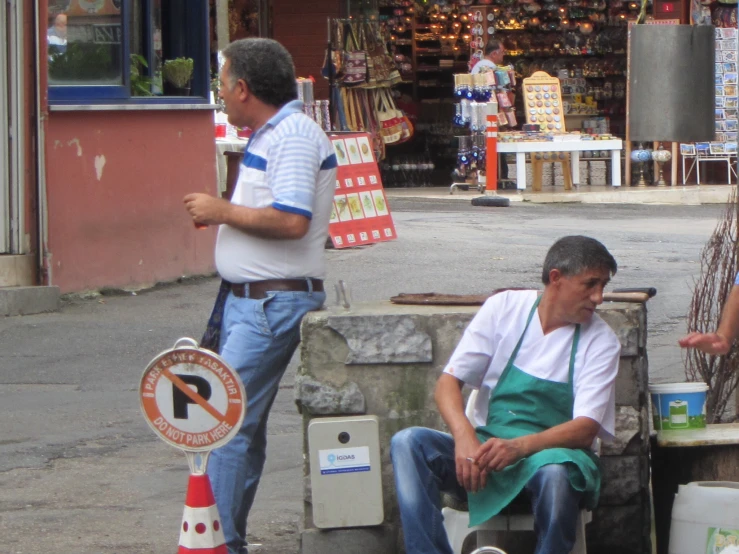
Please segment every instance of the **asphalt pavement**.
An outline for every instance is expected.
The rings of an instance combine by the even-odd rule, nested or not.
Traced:
[[[217,278],[205,276],[134,292],[68,297],[58,313],[0,319],[0,554],[156,554],[176,551],[188,472],[184,455],[156,438],[146,424],[138,407],[137,388],[144,368],[153,357],[183,336],[199,338],[218,286]],[[406,199],[389,197],[399,239],[367,247],[328,251],[328,303],[334,303],[333,286],[340,278],[349,284],[353,302],[382,300],[401,292],[483,293],[502,286],[539,286],[542,259],[555,238],[569,234],[585,234],[600,239],[612,252],[620,265],[612,287],[657,287],[658,295],[648,302],[650,380],[657,382],[684,380],[682,357],[675,341],[684,331],[692,284],[700,271],[699,256],[726,205],[672,206],[513,203],[509,208],[472,207],[469,203],[439,199]],[[302,444],[300,418],[294,406],[292,386],[296,363],[294,359],[281,387],[270,421],[268,462],[249,524],[250,552],[269,554],[297,553],[302,501]]]

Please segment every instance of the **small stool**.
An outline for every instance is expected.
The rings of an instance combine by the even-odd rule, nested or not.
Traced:
[[[447,534],[451,548],[454,554],[462,554],[462,547],[467,536],[476,532],[497,532],[534,531],[534,519],[533,514],[518,514],[512,515],[500,514],[475,527],[469,527],[469,512],[456,510],[449,507],[443,507],[442,514],[444,519],[443,524]],[[581,510],[578,520],[576,534],[576,541],[570,554],[586,554],[585,531],[585,525],[593,519],[590,511]],[[483,539],[484,535],[480,533],[478,539]],[[478,542],[477,547],[483,546]]]
[[[447,506],[442,508],[443,524],[451,547],[454,554],[462,554],[462,550],[466,536],[479,531],[478,540],[485,542],[486,532],[534,531],[534,517],[532,513],[510,513],[506,510],[475,527],[469,527],[469,512],[463,509],[457,509]],[[585,524],[592,522],[592,512],[582,509],[579,514],[576,531],[576,540],[570,554],[587,554],[585,536]],[[471,390],[464,412],[470,421],[474,423],[474,407],[479,390]],[[596,452],[600,454],[600,442],[598,438]],[[541,190],[541,173],[539,173],[539,190]],[[494,545],[477,544],[477,547]],[[519,497],[510,504],[516,504]]]
[[[532,190],[536,192],[541,192],[542,188],[542,184],[543,162],[557,162],[561,164],[564,181],[564,188],[568,191],[572,189],[572,180],[571,161],[570,153],[538,153],[531,153],[531,159],[533,179],[532,184]]]

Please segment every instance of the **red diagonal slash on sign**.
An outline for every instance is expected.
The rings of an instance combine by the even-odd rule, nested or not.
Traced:
[[[194,402],[203,408],[208,413],[219,421],[223,421],[226,417],[219,412],[201,396],[193,391],[186,383],[168,369],[164,368],[161,373],[168,378],[174,385]]]

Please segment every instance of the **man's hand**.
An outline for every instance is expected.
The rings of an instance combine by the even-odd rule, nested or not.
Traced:
[[[473,457],[477,465],[484,474],[500,471],[522,459],[526,455],[523,443],[523,438],[509,440],[496,438],[495,437],[488,440],[483,444],[479,448]]]
[[[486,486],[486,474],[480,470],[478,466],[474,461],[474,453],[479,450],[480,443],[474,434],[473,437],[468,440],[455,441],[455,458],[457,478],[460,485],[464,487],[467,492],[477,492]]]
[[[207,225],[219,225],[226,222],[227,213],[233,205],[229,201],[211,196],[203,193],[192,193],[185,196],[183,201],[188,212],[195,223]]]
[[[698,333],[694,332],[678,340],[680,346],[684,348],[696,348],[708,354],[721,355],[727,354],[731,347],[731,343],[726,336],[716,333]]]

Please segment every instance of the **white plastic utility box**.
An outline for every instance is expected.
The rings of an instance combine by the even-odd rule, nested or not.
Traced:
[[[379,422],[376,416],[367,415],[313,419],[308,426],[308,446],[309,450],[313,516],[314,526],[324,529],[380,525],[384,520],[379,442]]]

